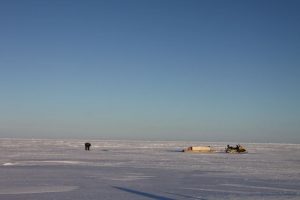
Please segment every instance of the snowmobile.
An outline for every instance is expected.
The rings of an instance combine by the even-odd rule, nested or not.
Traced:
[[[225,152],[228,153],[247,153],[247,151],[244,147],[239,144],[237,145],[236,146],[236,147],[231,146],[227,145],[226,149],[225,147]]]

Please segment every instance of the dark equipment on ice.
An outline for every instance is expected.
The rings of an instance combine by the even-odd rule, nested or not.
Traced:
[[[228,153],[247,153],[247,151],[244,147],[239,144],[237,145],[235,146],[237,147],[235,147],[228,145],[227,146],[225,149],[225,152]]]
[[[85,143],[85,150],[88,151],[90,150],[91,144],[92,143]]]

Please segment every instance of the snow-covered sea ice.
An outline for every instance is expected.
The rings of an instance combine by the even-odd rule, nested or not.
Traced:
[[[88,141],[92,143],[91,151],[84,151],[84,140],[42,140],[0,139],[0,199],[11,200],[33,200],[68,199],[77,200],[90,199],[120,199],[124,200],[147,199],[177,200],[182,199],[272,199],[300,199],[300,144],[243,144],[248,150],[249,154],[224,154],[225,143],[146,141],[136,141],[98,140]],[[192,145],[213,146],[218,152],[205,154],[197,153],[181,153],[182,149]]]

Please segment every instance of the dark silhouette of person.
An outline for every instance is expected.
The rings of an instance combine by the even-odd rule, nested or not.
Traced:
[[[90,150],[91,144],[89,143],[85,143],[85,150],[88,151]]]

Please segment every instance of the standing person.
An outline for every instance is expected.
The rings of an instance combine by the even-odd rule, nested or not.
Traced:
[[[88,151],[90,150],[91,144],[89,143],[85,143],[85,150]]]

